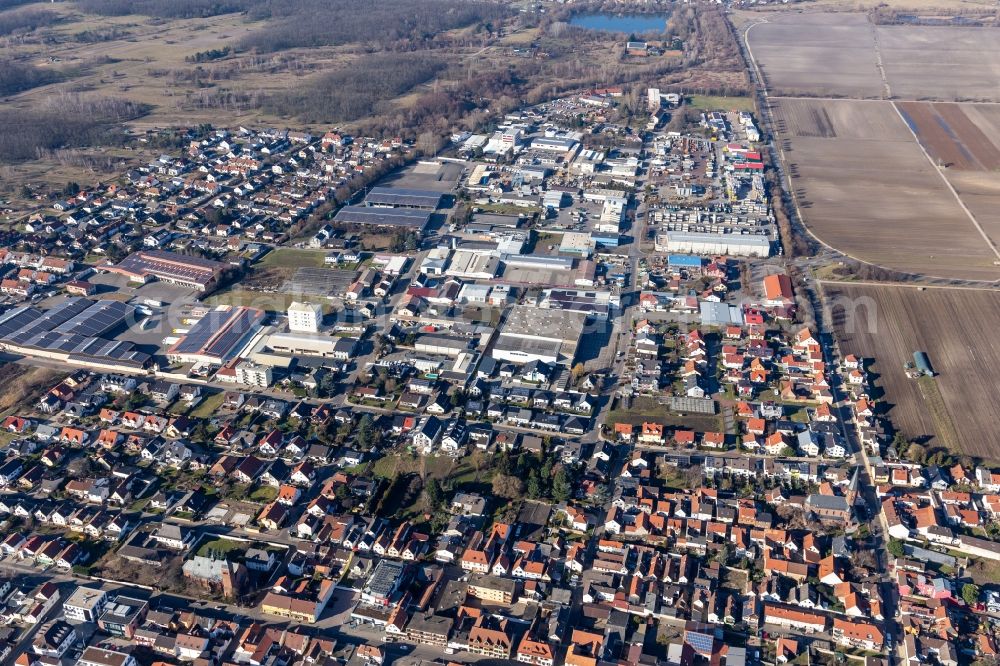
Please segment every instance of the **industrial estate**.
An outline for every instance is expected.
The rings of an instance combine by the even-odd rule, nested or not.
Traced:
[[[995,666],[1000,656],[1000,426],[993,403],[1000,365],[996,181],[1000,165],[997,10],[979,5],[849,7],[807,0],[795,3],[615,3],[478,3],[483,16],[397,34],[395,52],[449,51],[468,83],[488,57],[510,66],[502,96],[458,94],[451,61],[367,110],[396,119],[392,127],[285,116],[251,123],[250,100],[233,91],[212,124],[159,107],[154,121],[117,120],[130,139],[112,149],[100,131],[35,156],[88,170],[78,182],[25,183],[3,200],[0,266],[0,661],[19,666],[412,666],[521,663],[536,666]],[[138,56],[157,78],[160,54],[125,36],[149,28],[200,44],[185,60],[210,89],[228,72],[308,71],[386,57],[376,39],[359,52],[313,37],[279,56],[238,41],[283,15],[256,2],[81,2],[0,4],[0,26],[15,69],[44,39],[54,46],[47,64],[79,60],[65,43],[66,16],[87,17],[80,43],[106,45],[116,62],[77,62],[81,73],[122,63],[120,93],[127,100]],[[558,51],[567,35],[581,45],[577,58],[608,57],[582,81]],[[372,12],[461,13],[430,0]],[[564,64],[565,81],[517,88],[547,71],[548,60]],[[433,102],[451,113],[429,128],[416,110]],[[29,173],[21,157],[0,168],[0,180]],[[345,77],[326,105],[364,86]],[[34,85],[11,92],[13,106],[31,103]],[[335,15],[351,26],[364,7],[343,7]]]

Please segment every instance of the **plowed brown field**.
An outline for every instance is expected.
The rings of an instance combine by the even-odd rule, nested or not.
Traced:
[[[928,288],[922,291],[912,287],[842,283],[823,283],[823,289],[833,306],[832,314],[842,352],[876,359],[872,370],[879,376],[875,384],[886,392],[882,401],[889,405],[889,415],[896,426],[908,439],[933,447],[942,446],[954,438],[962,453],[1000,462],[1000,431],[996,423],[995,390],[1000,364],[1000,291],[962,289]],[[937,376],[932,380],[937,390],[921,390],[921,383],[906,376],[903,364],[912,361],[913,351],[926,351]],[[946,409],[947,418],[934,417],[937,408]],[[939,398],[944,405],[928,404]],[[955,430],[951,433],[941,433],[950,426]]]

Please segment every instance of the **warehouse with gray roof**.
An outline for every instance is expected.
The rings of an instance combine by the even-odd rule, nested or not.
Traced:
[[[411,208],[373,207],[363,205],[347,206],[340,209],[334,218],[334,222],[384,228],[401,228],[423,233],[430,222],[431,212],[426,210]]]
[[[444,194],[435,191],[403,188],[381,187],[374,187],[365,198],[365,205],[372,207],[411,208],[433,211],[440,207]]]
[[[523,364],[535,361],[553,364],[572,364],[588,317],[586,313],[567,310],[544,309],[529,305],[516,305],[511,310],[493,349],[492,356],[497,360]]]

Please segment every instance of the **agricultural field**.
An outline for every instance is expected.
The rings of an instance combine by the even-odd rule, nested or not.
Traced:
[[[932,447],[957,448],[960,453],[1000,462],[1000,435],[995,426],[994,390],[996,377],[1000,370],[1000,342],[995,333],[1000,324],[1000,292],[974,289],[928,288],[922,291],[914,287],[826,282],[821,285],[831,304],[834,324],[842,352],[875,359],[876,384],[885,394],[878,400],[889,407],[888,413],[894,424],[908,439]],[[903,364],[912,361],[913,351],[926,351],[937,376],[915,380],[906,376]]]
[[[807,225],[820,240],[858,259],[901,271],[951,278],[990,279],[1000,278],[1000,268],[992,263],[998,259],[933,164],[925,155],[891,102],[771,98],[771,106],[797,201]],[[989,207],[994,194],[983,189],[990,183],[968,183],[966,188],[984,197],[967,203],[975,216],[975,209],[995,215]],[[988,231],[995,227],[987,221],[982,224]]]
[[[987,27],[904,25],[874,25],[865,14],[855,13],[766,13],[746,33],[754,58],[764,77],[770,93],[775,95],[850,98],[885,98],[952,101],[1000,101],[1000,87],[995,76],[1000,66],[1000,29]]]
[[[972,120],[965,110],[967,106],[953,103],[899,102],[896,106],[927,152],[939,164],[952,170],[1000,170],[1000,135],[994,134],[990,136]]]
[[[753,56],[772,95],[864,98],[880,98],[884,96],[884,83],[877,67],[870,24],[864,14],[836,13],[783,13],[766,15],[763,22],[749,28],[746,33]]]
[[[934,26],[912,25],[883,25],[877,27],[879,50],[892,96],[898,99],[928,99],[950,101],[1000,101],[1000,83],[996,77],[1000,67],[1000,29],[987,27]]]
[[[1000,28],[877,24],[865,13],[768,13],[746,22],[745,34],[755,62],[768,88],[772,115],[795,198],[805,223],[818,239],[854,258],[900,272],[947,279],[1000,280],[1000,189],[992,176],[1000,167],[1000,106],[967,100],[1000,100],[1000,89],[992,73],[1000,69]]]

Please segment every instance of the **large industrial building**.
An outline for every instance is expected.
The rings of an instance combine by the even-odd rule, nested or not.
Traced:
[[[102,270],[127,276],[133,282],[145,283],[155,279],[200,291],[204,291],[211,287],[225,269],[229,267],[226,263],[159,250],[133,252],[116,265],[103,267]]]
[[[346,206],[340,209],[334,218],[335,223],[369,226],[379,228],[398,228],[412,230],[423,234],[430,221],[432,212],[425,210],[409,208],[371,207],[365,205],[358,205],[354,206]]]
[[[567,310],[543,309],[530,305],[516,305],[511,310],[493,349],[492,356],[497,360],[523,364],[536,361],[552,364],[572,364],[588,317],[586,313]]]
[[[552,288],[543,291],[538,302],[538,307],[545,309],[564,310],[578,312],[594,317],[595,319],[606,320],[620,299],[609,291],[593,290],[565,289]]]
[[[464,250],[455,250],[451,255],[448,268],[445,273],[446,275],[460,278],[489,280],[495,277],[500,269],[500,259],[495,254],[475,252]]]
[[[713,256],[717,255],[763,257],[769,256],[771,251],[771,240],[765,235],[746,235],[693,232],[668,231],[657,235],[655,242],[655,251],[660,252],[693,254]]]
[[[365,198],[365,206],[375,207],[407,208],[433,211],[440,207],[444,195],[439,192],[425,190],[385,187],[373,187]]]
[[[121,302],[104,300],[94,301],[83,298],[69,298],[47,311],[27,306],[17,307],[0,315],[0,349],[28,356],[51,359],[75,365],[123,371],[143,371],[150,365],[151,356],[138,350],[131,343],[114,340],[104,337],[134,320],[134,308]]]
[[[222,365],[239,354],[261,327],[265,314],[262,310],[245,307],[220,306],[203,317],[167,351],[167,357],[173,363],[204,363],[214,365]]]

